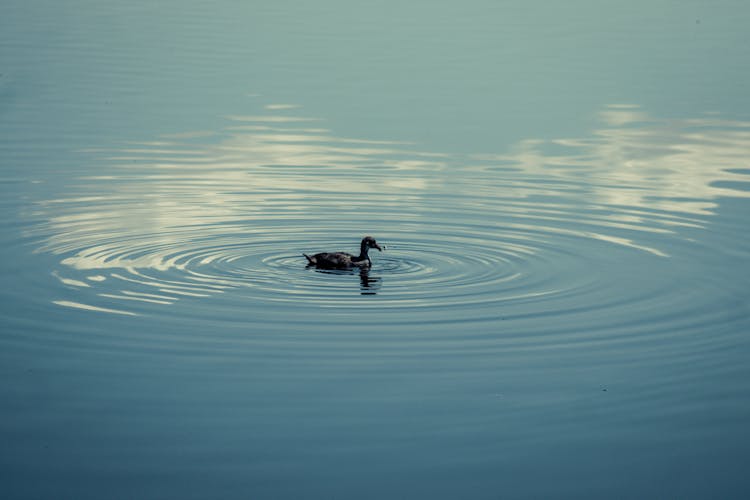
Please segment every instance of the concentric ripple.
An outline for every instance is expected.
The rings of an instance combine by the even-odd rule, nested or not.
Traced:
[[[43,241],[38,250],[58,256],[59,266],[53,273],[69,291],[54,302],[61,306],[128,314],[163,314],[165,306],[184,306],[192,315],[217,304],[234,317],[249,309],[257,320],[283,314],[298,321],[331,321],[322,311],[335,310],[337,314],[377,311],[381,323],[492,322],[505,319],[547,315],[564,324],[564,317],[584,311],[590,323],[582,329],[599,330],[616,308],[621,321],[630,321],[627,311],[641,310],[671,298],[665,283],[649,279],[649,270],[666,264],[674,247],[688,253],[682,232],[704,228],[719,195],[747,196],[747,192],[726,187],[747,177],[732,148],[709,148],[728,127],[734,127],[734,138],[748,141],[745,124],[705,124],[701,135],[692,133],[695,121],[673,129],[673,137],[632,134],[627,125],[628,107],[614,107],[603,114],[611,121],[591,139],[523,142],[515,154],[460,158],[419,151],[403,144],[337,138],[322,128],[299,128],[299,120],[278,121],[268,117],[233,117],[223,142],[207,144],[162,142],[116,151],[93,151],[116,175],[79,177],[61,198],[42,201],[35,216],[47,221],[33,235]],[[370,270],[326,271],[308,268],[302,254],[336,250],[355,252],[363,235],[372,233],[387,249],[372,255],[374,266]],[[684,172],[693,168],[702,174],[685,185]],[[622,160],[623,152],[638,149],[638,161]],[[689,303],[671,310],[688,311]],[[678,177],[681,189],[672,195]],[[555,155],[544,152],[552,145]]]

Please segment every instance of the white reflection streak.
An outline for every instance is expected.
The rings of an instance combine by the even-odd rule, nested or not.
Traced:
[[[170,305],[175,301],[169,301],[154,299],[145,298],[143,297],[129,296],[125,294],[121,295],[104,293],[100,293],[99,296],[108,298],[112,298],[120,300],[126,300],[153,303],[164,305]]]
[[[51,302],[60,306],[84,310],[107,313],[134,316],[137,316],[137,314],[132,312],[108,308],[93,306],[77,302],[60,300],[56,300]]]
[[[85,287],[87,288],[91,286],[87,283],[78,280],[62,277],[56,270],[51,274],[64,284],[71,286],[80,287]]]
[[[264,105],[265,109],[270,110],[282,110],[295,109],[301,107],[301,106],[293,104],[283,104],[279,103],[281,104],[269,104],[265,106]]]

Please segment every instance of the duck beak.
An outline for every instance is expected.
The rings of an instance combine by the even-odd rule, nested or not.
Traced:
[[[380,251],[382,252],[382,248],[376,243],[374,245],[375,249],[376,248]]]

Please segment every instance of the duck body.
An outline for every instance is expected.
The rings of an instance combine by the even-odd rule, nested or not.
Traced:
[[[382,248],[379,246],[374,238],[368,236],[362,239],[360,247],[360,254],[357,256],[344,252],[323,252],[312,255],[302,254],[308,259],[308,266],[312,266],[323,269],[351,269],[356,267],[361,268],[369,268],[372,264],[368,254],[369,248],[375,248],[382,252]]]
[[[362,260],[351,254],[343,252],[322,252],[310,256],[303,254],[308,260],[308,264],[321,268],[328,269],[349,269],[355,267],[370,266],[371,264],[368,258]]]

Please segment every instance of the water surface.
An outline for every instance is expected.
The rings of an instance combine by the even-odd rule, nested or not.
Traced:
[[[740,61],[750,53],[745,27],[750,11],[738,2],[634,4],[617,8],[581,1],[566,5],[478,2],[457,6],[379,4],[364,6],[332,1],[317,5],[191,4],[12,3],[0,24],[0,156],[2,289],[0,475],[7,498],[306,498],[745,497],[750,489],[746,476],[750,338],[748,199],[750,195],[750,114],[744,98],[750,72]],[[369,271],[333,272],[307,268],[302,252],[355,249],[367,233],[386,246]]]

